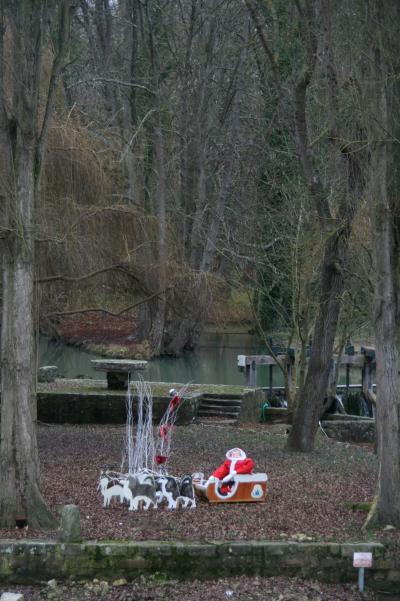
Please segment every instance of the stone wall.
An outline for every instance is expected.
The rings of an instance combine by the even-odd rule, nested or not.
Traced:
[[[39,392],[37,396],[38,420],[45,423],[72,424],[121,424],[126,422],[125,394],[109,392],[105,393],[87,392],[83,393],[75,392]],[[190,424],[196,416],[201,395],[195,394],[185,400],[178,412],[178,425]],[[159,422],[165,411],[170,401],[170,397],[153,397],[153,416],[155,422]],[[135,412],[135,402],[133,408]]]
[[[369,443],[373,443],[375,439],[375,423],[373,419],[365,420],[329,420],[323,421],[321,425],[326,433],[329,437],[342,442]]]
[[[45,423],[94,424],[123,424],[126,420],[125,393],[116,391],[73,391],[69,392],[61,391],[53,391],[49,392],[37,392],[38,420]],[[260,421],[260,413],[263,400],[263,392],[260,388],[252,390],[245,390],[242,395],[235,395],[223,392],[219,393],[212,393],[219,398],[231,398],[235,396],[242,399],[241,410],[238,421],[242,423],[255,423]],[[178,425],[184,425],[194,422],[203,393],[190,393],[178,411]],[[163,415],[171,397],[153,396],[153,410],[154,422],[158,423]]]
[[[260,422],[261,408],[264,401],[264,394],[263,389],[257,388],[252,390],[247,389],[247,390],[243,392],[242,398],[242,402],[240,414],[238,420],[239,423],[256,423]]]
[[[149,574],[182,579],[210,579],[231,575],[290,576],[330,582],[346,582],[357,581],[357,572],[352,566],[353,551],[372,551],[374,559],[373,568],[366,572],[366,587],[397,592],[400,586],[400,566],[385,547],[378,543],[306,543],[259,541],[211,542],[109,542],[61,543],[49,541],[15,541],[1,540],[0,545],[0,583],[28,584],[42,582],[53,578],[60,580],[135,578],[143,574]]]

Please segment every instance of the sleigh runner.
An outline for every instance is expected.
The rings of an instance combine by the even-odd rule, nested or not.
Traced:
[[[233,477],[229,486],[225,486],[219,478],[210,479],[207,481],[193,481],[193,485],[196,491],[201,495],[205,497],[212,503],[235,502],[243,503],[244,502],[265,502],[267,493],[267,488],[268,476],[264,473],[258,473],[254,474],[238,474]]]

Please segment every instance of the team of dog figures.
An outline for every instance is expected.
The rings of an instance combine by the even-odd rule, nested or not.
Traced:
[[[195,495],[191,476],[187,475],[180,479],[166,475],[154,475],[148,472],[141,472],[134,475],[119,475],[107,471],[101,473],[98,488],[103,496],[103,506],[108,507],[113,497],[121,503],[127,503],[130,510],[147,509],[165,506],[169,509],[196,507]]]

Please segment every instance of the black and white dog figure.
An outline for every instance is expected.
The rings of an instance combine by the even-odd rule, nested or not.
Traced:
[[[180,479],[170,476],[154,476],[146,470],[132,475],[124,475],[113,472],[101,472],[98,485],[98,489],[103,496],[103,506],[108,507],[114,497],[122,503],[127,502],[130,510],[155,508],[164,504],[170,509],[196,507],[193,485],[191,476],[187,475]]]
[[[184,475],[180,482],[180,486],[179,491],[180,495],[178,499],[178,503],[184,508],[189,508],[187,507],[195,508],[196,506],[195,495],[192,481],[192,477],[189,475]]]
[[[160,505],[166,501],[168,509],[175,509],[177,506],[177,501],[180,495],[179,485],[177,480],[171,476],[157,476],[156,479],[156,493],[157,505]]]
[[[134,476],[130,476],[125,480],[123,482],[124,494],[125,498],[129,503],[129,510],[138,510],[141,506],[145,511],[151,507],[155,508],[157,506],[156,495],[156,487],[154,477],[148,474],[143,477]]]

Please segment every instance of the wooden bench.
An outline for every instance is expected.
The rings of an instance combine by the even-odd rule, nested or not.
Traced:
[[[118,390],[127,389],[128,385],[128,380],[133,378],[135,372],[146,369],[148,362],[144,360],[126,360],[114,359],[106,360],[93,360],[91,361],[97,371],[105,371],[107,375],[107,388],[113,390]]]

